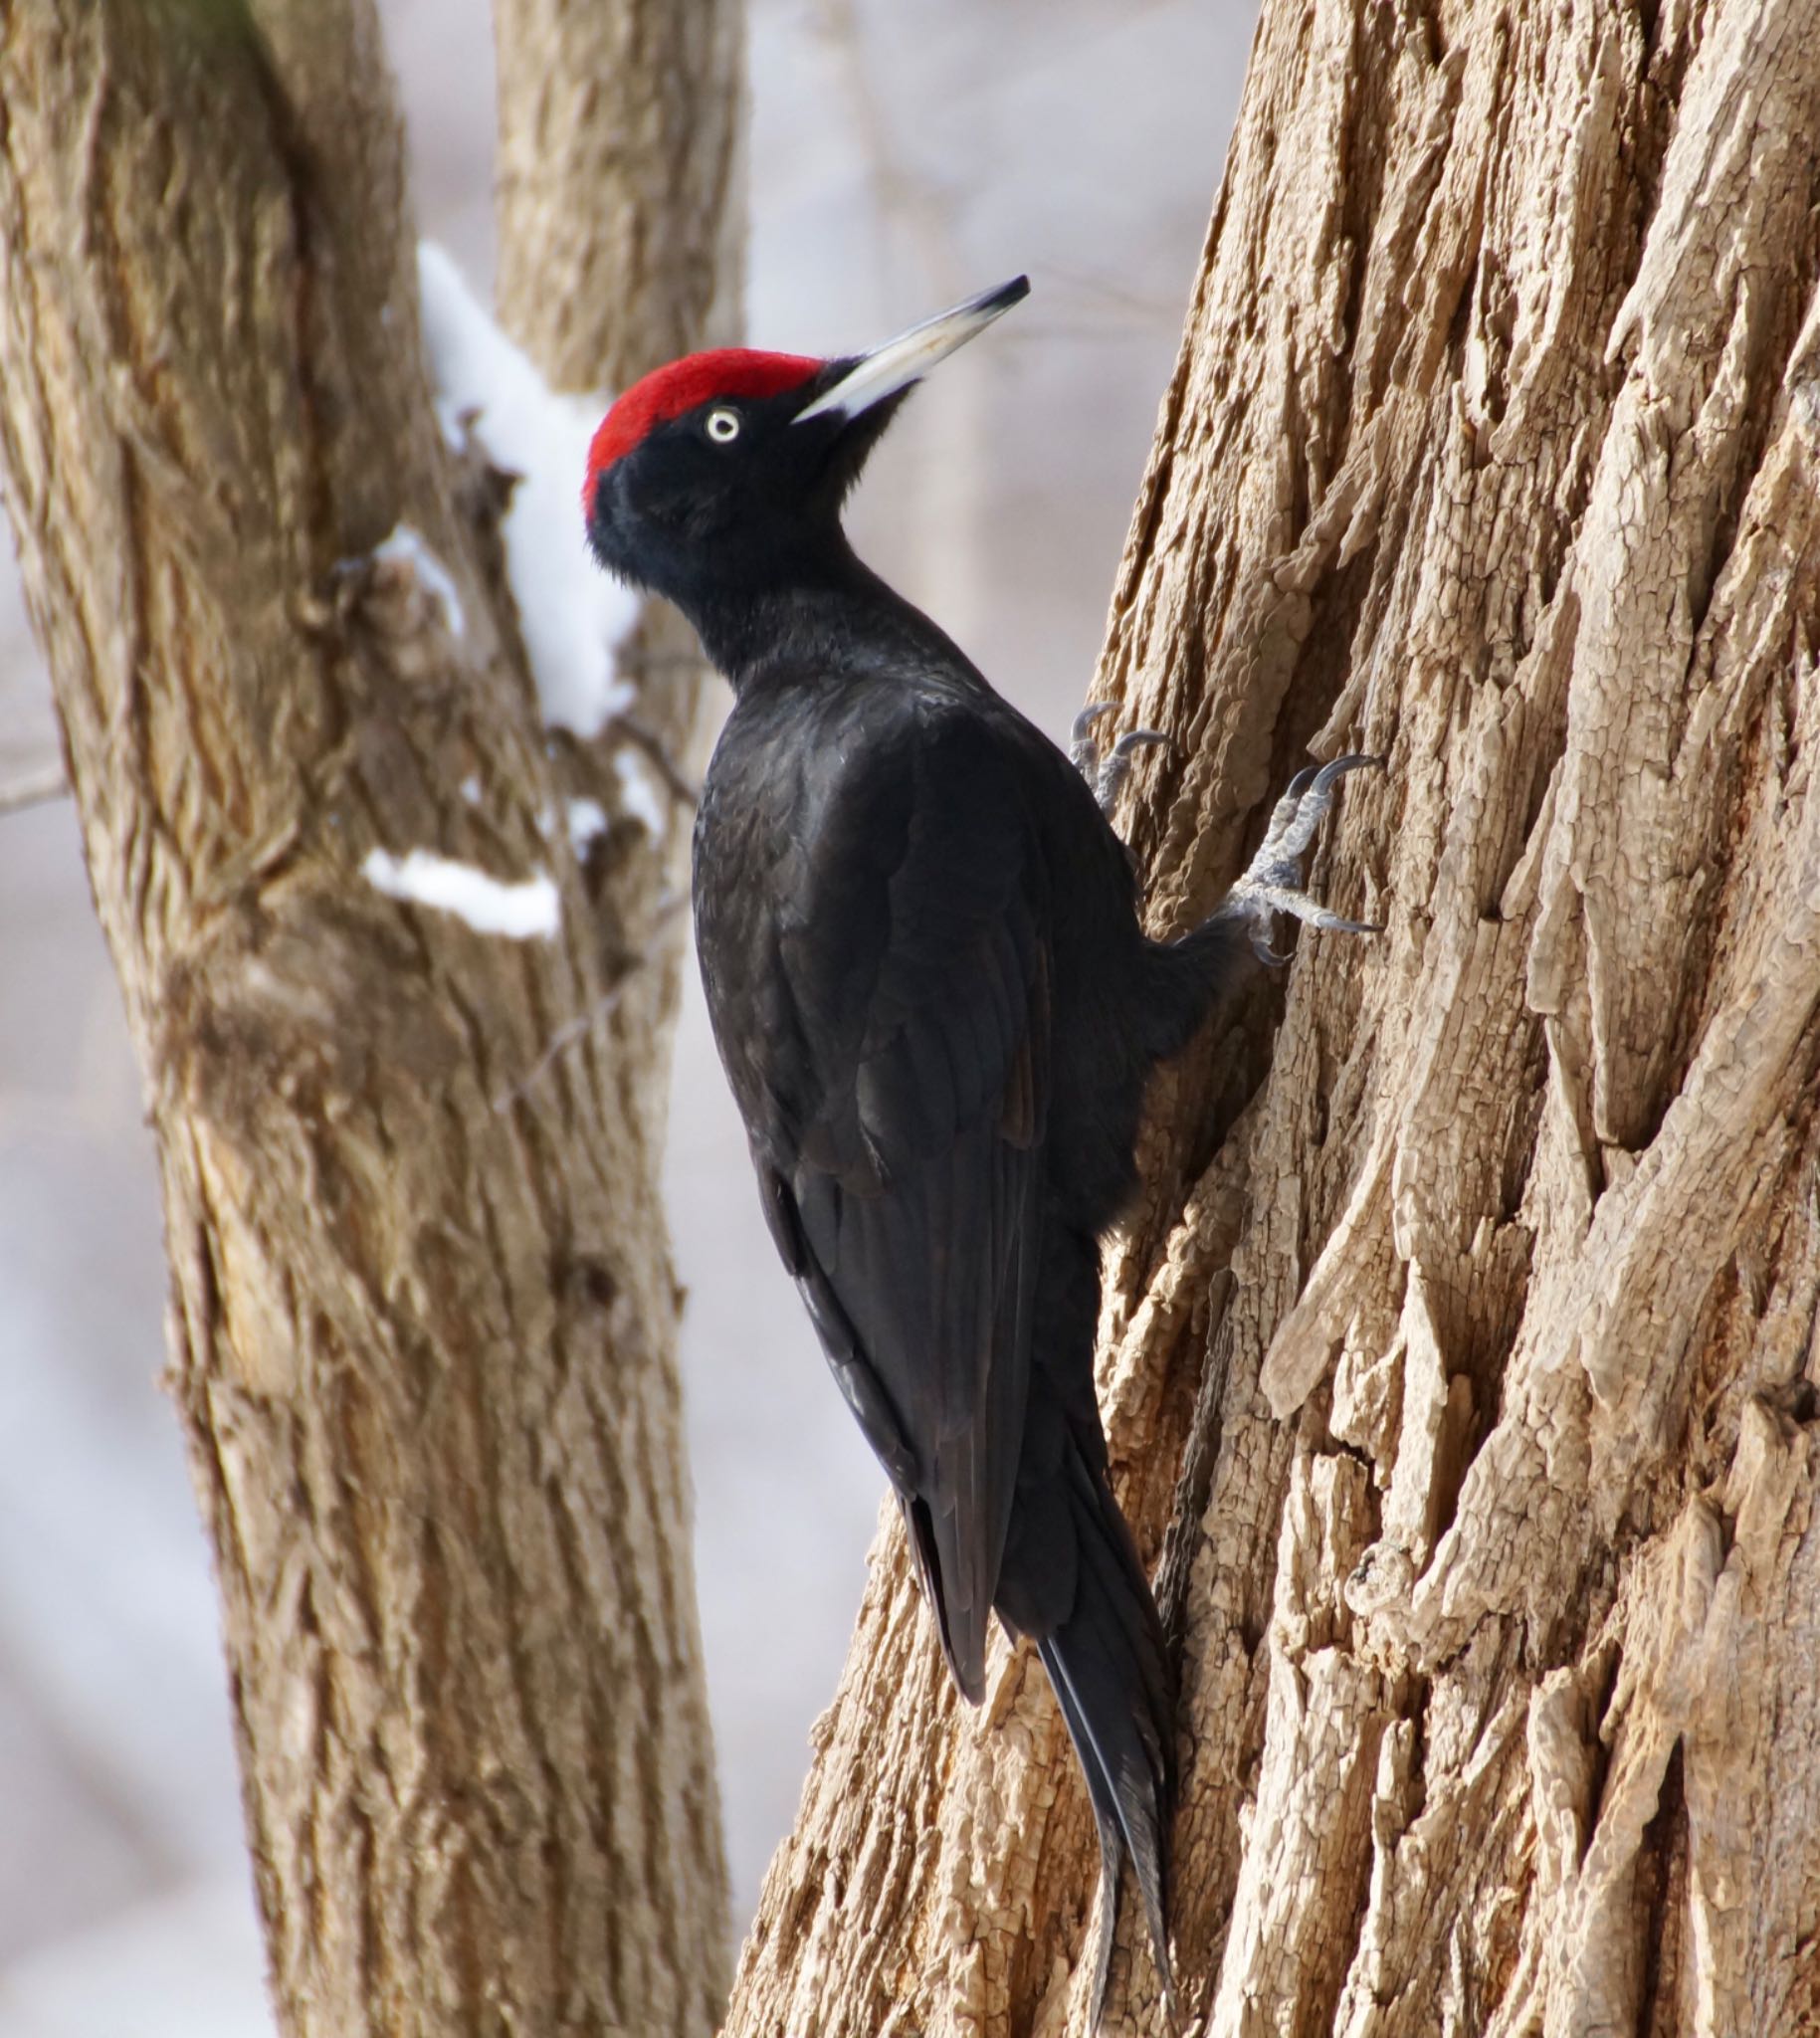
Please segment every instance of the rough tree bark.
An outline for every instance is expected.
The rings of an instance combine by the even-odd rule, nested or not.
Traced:
[[[665,994],[641,986],[532,1081],[553,1034],[601,1004],[650,937],[668,858],[625,820],[578,857],[549,815],[578,790],[614,803],[599,747],[546,744],[500,562],[498,478],[448,451],[424,381],[399,128],[371,0],[21,0],[0,12],[0,459],[33,615],[47,651],[97,905],[118,971],[158,1145],[171,1273],[171,1376],[217,1557],[254,1862],[281,2020],[291,2033],[708,2032],[725,1991],[725,1886],[694,1596],[674,1344],[676,1300],[655,1188]],[[733,11],[702,3],[703,39],[612,91],[684,107],[712,176],[689,181],[690,249],[661,272],[594,258],[602,320],[558,364],[588,382],[688,336],[728,294],[723,206],[736,114]],[[359,875],[371,849],[441,851],[508,882],[547,870],[560,888],[560,933],[517,942],[382,899]],[[628,175],[613,196],[545,185],[571,242],[661,239],[666,204]],[[452,573],[459,611],[413,566],[371,555],[403,523]]]
[[[1189,924],[1241,865],[1270,799],[1309,750],[1382,752],[1388,774],[1349,781],[1315,880],[1346,913],[1388,920],[1376,943],[1309,936],[1236,1027],[1188,1056],[1155,1101],[1143,1200],[1109,1253],[1101,1376],[1122,1496],[1160,1576],[1183,1664],[1176,1949],[1186,1999],[1207,2032],[1780,2034],[1820,2030],[1820,1514],[1816,1514],[1820,1168],[1820,13],[1809,0],[1265,1],[1247,92],[1093,691],[1176,738],[1131,803],[1156,927]],[[736,2036],[1082,2031],[1093,1828],[1035,1658],[998,1648],[980,1715],[955,1705],[894,1529],[883,1534],[848,1669],[734,1985]],[[1163,2028],[1127,1915],[1114,1979],[1117,2029]]]
[[[499,304],[506,322],[560,389],[623,388],[637,375],[692,348],[736,337],[745,219],[736,197],[741,161],[742,16],[723,0],[616,0],[609,7],[568,0],[494,0],[500,119],[496,175],[500,246]]]

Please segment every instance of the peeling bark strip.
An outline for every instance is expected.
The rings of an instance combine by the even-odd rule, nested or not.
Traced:
[[[1142,764],[1137,831],[1161,927],[1206,912],[1305,750],[1387,753],[1387,777],[1355,782],[1316,889],[1391,930],[1374,945],[1313,941],[1236,1034],[1190,1056],[1157,1101],[1146,1199],[1110,1252],[1102,1382],[1126,1509],[1162,1567],[1185,1658],[1176,1971],[1207,2032],[1789,2034],[1820,2029],[1820,11],[1808,0],[1481,0],[1431,13],[1375,0],[1266,0],[1242,113],[1093,691],[1177,741]],[[1092,1829],[1041,1675],[1000,1646],[978,1718],[952,1704],[895,1530],[888,1530],[793,1837],[773,1863],[726,2028],[740,2038],[1081,2032]],[[1163,2028],[1125,1920],[1123,2029]]]
[[[668,989],[659,970],[628,979],[609,1024],[523,1082],[651,939],[668,856],[643,826],[605,826],[585,855],[544,818],[583,795],[619,812],[611,755],[571,744],[550,760],[500,560],[498,478],[450,456],[424,386],[398,121],[370,1],[22,0],[0,12],[0,460],[34,619],[49,656],[97,905],[120,978],[158,1140],[171,1271],[171,1374],[217,1558],[253,1853],[281,2020],[290,2034],[708,2033],[725,1987],[724,1876],[695,1609],[674,1339],[676,1301],[655,1187]],[[365,878],[423,851],[492,901],[538,875],[536,939],[392,899]],[[640,315],[689,321],[717,285],[691,271],[693,297]],[[732,105],[704,98],[703,126],[731,131]]]

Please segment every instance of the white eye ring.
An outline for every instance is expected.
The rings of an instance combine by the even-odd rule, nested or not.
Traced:
[[[720,444],[728,444],[737,437],[740,429],[740,419],[732,409],[716,408],[708,413],[706,420],[706,431],[710,440]]]

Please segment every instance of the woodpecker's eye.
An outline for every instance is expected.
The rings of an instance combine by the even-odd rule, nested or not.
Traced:
[[[740,429],[740,420],[736,412],[727,408],[716,408],[708,413],[706,420],[706,431],[710,440],[720,444],[730,443],[737,437]]]

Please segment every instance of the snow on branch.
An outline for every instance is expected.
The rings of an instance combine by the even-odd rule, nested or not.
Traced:
[[[362,865],[362,874],[382,895],[457,916],[477,931],[522,939],[554,936],[559,923],[560,904],[556,887],[549,874],[538,870],[530,879],[516,883],[498,880],[476,867],[415,847],[401,858],[382,848],[371,849]]]
[[[370,555],[374,562],[402,564],[415,573],[420,584],[441,607],[449,633],[459,641],[464,635],[466,626],[464,609],[454,580],[448,569],[420,533],[408,524],[398,523]]]
[[[419,245],[419,278],[426,351],[445,437],[458,446],[469,429],[494,465],[519,477],[503,526],[508,575],[546,722],[590,738],[635,703],[635,690],[618,674],[615,655],[639,619],[639,600],[596,566],[587,549],[579,496],[591,434],[606,404],[603,398],[583,399],[552,392],[524,353],[501,331],[444,249],[427,241]]]
[[[666,834],[669,820],[669,802],[664,788],[660,786],[642,755],[629,748],[620,748],[614,755],[613,761],[620,792],[620,803],[625,813],[642,824],[653,839],[661,842]]]

